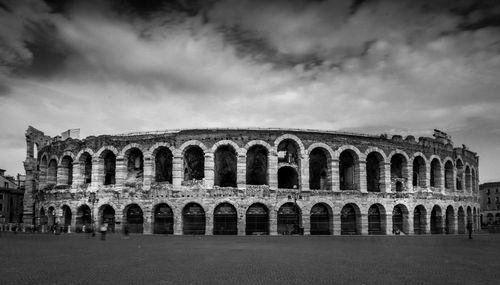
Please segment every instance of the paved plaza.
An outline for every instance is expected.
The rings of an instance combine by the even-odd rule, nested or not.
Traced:
[[[98,236],[90,238],[83,234],[54,235],[50,234],[15,234],[2,232],[0,238],[0,284],[498,284],[500,277],[500,235],[477,235],[470,241],[465,235],[433,236],[163,236],[131,235],[129,239],[123,239],[121,235],[109,235],[105,241],[101,241]]]

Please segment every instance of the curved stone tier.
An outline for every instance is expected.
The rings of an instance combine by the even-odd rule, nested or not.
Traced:
[[[27,131],[26,188],[25,202],[24,222],[45,229],[56,225],[75,231],[91,228],[93,219],[95,225],[108,224],[110,230],[145,233],[180,234],[324,234],[329,235],[352,234],[392,234],[465,233],[465,223],[470,220],[477,229],[478,203],[478,156],[464,147],[454,148],[451,139],[441,131],[435,131],[434,137],[421,137],[381,136],[323,131],[280,129],[200,129],[102,136],[63,140],[46,136],[30,126]]]

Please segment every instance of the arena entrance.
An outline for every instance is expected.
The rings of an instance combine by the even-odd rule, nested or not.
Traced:
[[[370,207],[368,211],[368,234],[371,235],[380,235],[384,234],[384,228],[382,225],[383,220],[381,211],[380,210],[380,206],[375,204]]]
[[[63,230],[64,232],[68,232],[68,230],[71,226],[72,213],[70,208],[66,205],[64,205],[62,206],[63,218]]]
[[[463,207],[459,207],[458,212],[458,233],[461,234],[465,234],[465,213],[463,209]]]
[[[322,204],[317,204],[312,207],[310,215],[310,235],[331,235],[330,222],[330,213],[326,205]]]
[[[393,209],[392,217],[393,227],[393,232],[396,233],[399,231],[402,232],[407,233],[407,231],[405,231],[405,228],[403,222],[403,211],[400,205],[396,205]]]
[[[115,231],[115,211],[111,206],[106,204],[101,207],[101,224],[107,224],[108,230],[108,231],[113,232]]]
[[[452,205],[448,206],[446,210],[445,223],[445,233],[448,234],[454,234],[454,210],[452,206],[450,206]]]
[[[300,211],[297,206],[293,203],[289,202],[281,206],[278,212],[278,234],[284,235],[295,234],[301,234],[300,226],[300,222],[301,218],[300,215]]]
[[[154,228],[153,233],[156,234],[173,234],[173,222],[174,224],[173,215],[173,211],[167,204],[163,203],[158,205],[157,205],[154,212]]]
[[[441,208],[437,205],[433,207],[431,214],[431,234],[441,234],[442,232],[442,217]]]
[[[198,204],[194,203],[190,203],[184,207],[183,212],[183,235],[205,235],[205,226],[206,220],[205,213],[202,207]]]
[[[421,205],[418,206],[414,208],[414,234],[425,234],[426,232],[426,212],[425,208]]]
[[[269,216],[268,209],[262,204],[258,203],[250,206],[246,213],[246,235],[269,235]]]
[[[228,203],[222,203],[217,206],[214,211],[214,220],[213,235],[237,235],[238,231],[237,226],[237,222],[238,216],[235,207]]]
[[[91,231],[91,212],[90,208],[86,205],[82,205],[77,209],[76,224],[76,232],[84,232]]]
[[[359,234],[357,228],[357,215],[356,210],[352,204],[348,204],[343,207],[343,208],[341,212],[341,235],[354,235]]]
[[[127,221],[127,225],[129,233],[143,233],[143,222],[144,222],[142,209],[138,206],[138,205],[134,204],[128,207],[126,214]]]

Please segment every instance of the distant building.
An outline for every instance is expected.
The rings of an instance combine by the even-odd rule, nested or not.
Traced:
[[[480,185],[480,189],[481,209],[482,210],[481,217],[481,223],[483,226],[492,225],[500,225],[500,181],[496,182],[484,183]]]
[[[24,186],[24,175],[18,175],[17,180],[12,176],[7,176],[4,169],[0,169],[0,227],[4,229],[9,229],[11,228],[8,224],[22,223],[23,208]]]

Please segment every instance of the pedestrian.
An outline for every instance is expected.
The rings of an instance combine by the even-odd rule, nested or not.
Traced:
[[[103,224],[102,224],[100,228],[101,236],[101,240],[105,240],[105,238],[107,230],[107,224],[105,223]]]
[[[128,239],[129,237],[129,232],[128,225],[124,225],[123,229],[124,239]]]
[[[467,227],[467,230],[469,235],[469,239],[472,239],[472,224],[469,220],[466,227]]]
[[[82,233],[86,233],[86,227],[84,224],[82,227]]]

